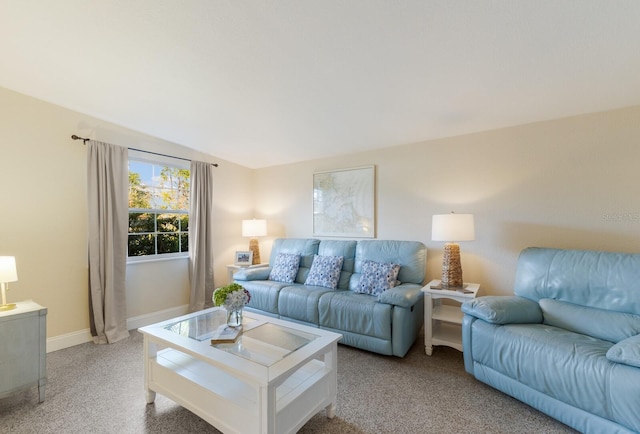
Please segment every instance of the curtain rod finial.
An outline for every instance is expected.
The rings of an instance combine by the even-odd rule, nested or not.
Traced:
[[[90,139],[86,138],[80,137],[74,134],[70,137],[74,140],[83,140],[83,143],[86,144],[86,142]]]

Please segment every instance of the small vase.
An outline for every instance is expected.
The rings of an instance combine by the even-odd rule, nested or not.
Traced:
[[[244,309],[241,308],[237,309],[231,309],[227,310],[227,325],[230,327],[241,327],[242,325],[243,310]]]

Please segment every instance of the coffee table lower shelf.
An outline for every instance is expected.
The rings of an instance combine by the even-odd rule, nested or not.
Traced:
[[[295,432],[319,411],[326,408],[329,417],[333,417],[333,400],[331,392],[332,373],[322,361],[314,359],[303,365],[290,375],[282,383],[275,387],[275,400],[269,400],[268,395],[273,392],[272,388],[235,377],[228,372],[175,349],[169,348],[157,352],[156,358],[148,358],[148,389],[166,396],[199,416],[225,433]],[[150,393],[146,400],[153,402],[155,393]],[[275,409],[269,409],[267,403],[274,402]],[[269,414],[275,414],[275,419],[269,420]],[[260,429],[271,424],[271,429]]]

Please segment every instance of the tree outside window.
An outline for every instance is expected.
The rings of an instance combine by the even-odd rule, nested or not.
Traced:
[[[158,255],[184,256],[188,250],[189,201],[190,173],[188,169],[134,160],[129,160],[129,229],[128,256],[131,258]]]

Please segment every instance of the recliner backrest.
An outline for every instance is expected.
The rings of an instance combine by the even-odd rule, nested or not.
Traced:
[[[514,286],[514,294],[536,301],[545,298],[553,299],[590,307],[640,315],[640,254],[619,253],[581,250],[571,250],[531,247],[522,251],[519,257]]]

